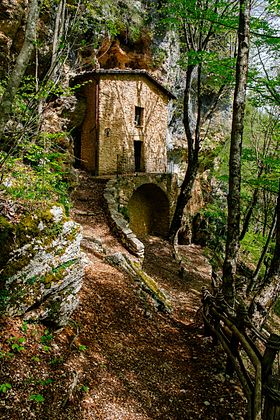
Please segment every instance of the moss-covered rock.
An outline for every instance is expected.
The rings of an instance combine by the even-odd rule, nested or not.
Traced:
[[[35,211],[33,214],[23,215],[17,223],[10,223],[5,217],[1,218],[0,234],[6,237],[1,263],[0,300],[0,315],[23,316],[35,319],[45,320],[60,325],[66,324],[68,318],[78,303],[77,293],[80,288],[83,275],[83,264],[80,249],[80,242],[82,238],[81,229],[79,225],[73,221],[67,219],[62,208],[58,206],[53,206],[48,209]]]
[[[128,258],[123,254],[119,253],[115,253],[106,257],[106,261],[113,266],[117,267],[122,270],[126,272],[133,278],[138,282],[142,290],[150,295],[153,299],[155,303],[159,310],[169,313],[172,311],[172,306],[171,302],[168,298],[165,293],[158,285],[154,279],[150,276],[142,269],[140,261],[138,262]]]

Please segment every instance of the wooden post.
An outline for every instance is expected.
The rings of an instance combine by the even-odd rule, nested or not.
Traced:
[[[211,307],[210,309],[211,303],[211,296],[212,296],[208,289],[204,286],[203,286],[201,290],[202,294],[203,314],[205,315],[203,316],[204,322],[204,336],[208,337],[210,336],[214,337],[213,338],[214,341],[216,336],[213,333],[212,329],[209,326],[205,319],[209,318],[208,321],[210,322],[211,317],[210,313]]]
[[[244,332],[245,319],[248,314],[244,305],[241,305],[237,308],[236,313],[236,325],[239,331],[242,333]],[[239,340],[237,336],[233,333],[230,342],[230,349],[234,357],[238,357],[239,345]],[[232,376],[235,370],[231,358],[228,358],[226,366],[226,373],[230,376]]]
[[[265,386],[265,400],[263,416],[263,420],[279,420],[280,418],[280,377],[271,375],[267,378],[267,382]]]
[[[263,384],[267,382],[268,376],[272,374],[272,367],[276,356],[280,349],[280,336],[276,334],[271,334],[269,338],[267,343],[265,352],[262,361],[262,380]]]
[[[236,358],[238,354],[239,340],[233,332],[232,335],[229,345],[229,347],[233,356]],[[235,371],[235,368],[230,357],[228,357],[226,365],[226,368],[225,373],[231,377],[232,377]]]

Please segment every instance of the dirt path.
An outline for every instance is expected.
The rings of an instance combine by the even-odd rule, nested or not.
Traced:
[[[20,375],[18,387],[0,407],[0,418],[19,419],[100,419],[104,420],[193,419],[244,419],[244,400],[239,385],[223,376],[224,357],[222,352],[212,346],[210,338],[204,337],[199,312],[201,286],[209,281],[209,269],[199,247],[186,247],[184,251],[190,262],[190,274],[188,279],[183,281],[178,274],[180,269],[172,256],[172,250],[168,242],[152,237],[147,240],[144,268],[154,278],[169,297],[174,308],[170,315],[158,312],[153,302],[128,275],[107,264],[98,251],[100,244],[93,239],[99,237],[105,246],[113,251],[124,252],[123,248],[111,234],[107,224],[103,206],[102,193],[105,184],[101,181],[93,182],[81,174],[81,187],[75,196],[74,218],[84,226],[85,239],[83,245],[89,261],[81,294],[80,306],[76,311],[69,327],[58,333],[48,342],[49,350],[44,352],[36,364],[31,356],[38,353],[38,341],[44,332],[32,329],[26,333],[30,344],[29,358],[22,354],[11,367],[2,367],[3,381],[7,380],[7,375]],[[31,392],[43,395],[44,401],[39,404],[33,401],[26,402]],[[52,378],[48,385],[38,384],[39,378]],[[19,331],[21,325],[15,323],[13,331]],[[29,378],[29,387],[25,389]]]

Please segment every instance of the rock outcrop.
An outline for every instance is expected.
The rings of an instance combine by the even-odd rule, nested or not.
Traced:
[[[78,304],[77,294],[81,287],[83,275],[83,260],[80,248],[80,242],[82,238],[81,226],[65,217],[64,210],[56,205],[48,209],[36,211],[32,214],[22,215],[19,221],[9,221],[5,215],[1,216],[0,238],[5,240],[0,261],[1,267],[0,296],[0,316],[19,316],[36,321],[44,321],[59,327],[66,324],[69,317]]]

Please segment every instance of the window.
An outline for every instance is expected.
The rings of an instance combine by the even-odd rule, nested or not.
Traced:
[[[143,120],[144,108],[136,106],[135,109],[135,125],[139,127],[141,127],[143,124]]]

